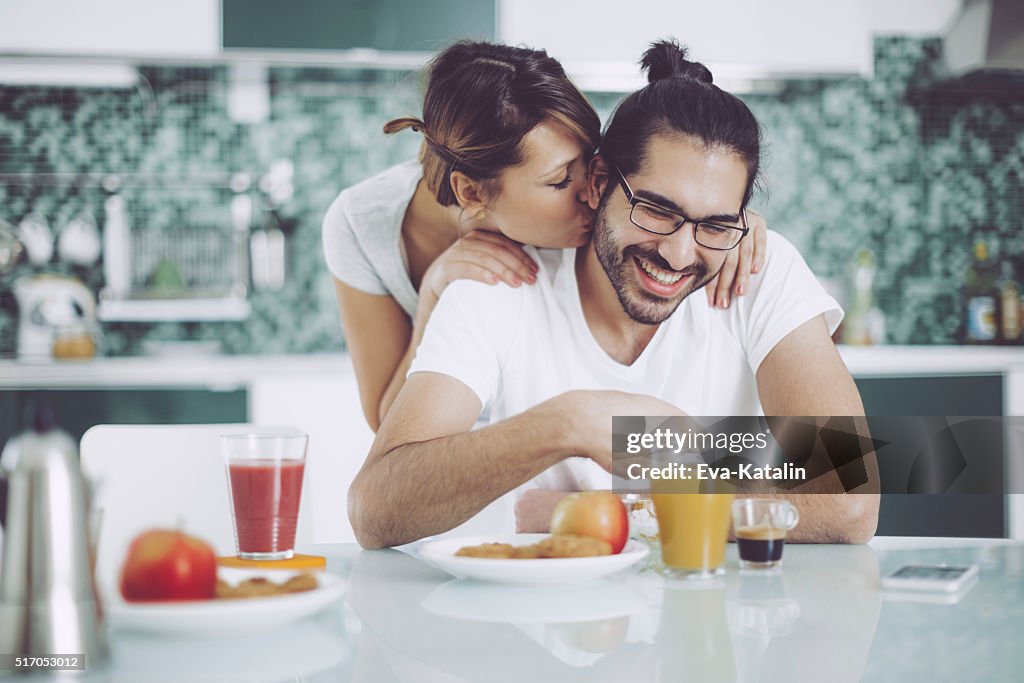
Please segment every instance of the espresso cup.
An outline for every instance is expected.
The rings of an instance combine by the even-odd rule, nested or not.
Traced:
[[[742,569],[772,569],[780,566],[787,532],[795,527],[799,520],[799,514],[795,506],[785,500],[773,499],[745,498],[734,501],[732,505],[733,525]]]

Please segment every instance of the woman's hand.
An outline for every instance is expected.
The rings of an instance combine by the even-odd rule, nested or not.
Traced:
[[[532,284],[536,281],[537,265],[525,252],[522,245],[499,233],[482,230],[474,230],[458,240],[442,253],[430,266],[424,275],[420,288],[421,303],[425,298],[431,310],[446,286],[457,279],[470,279],[489,284],[495,284],[500,281],[517,288],[524,282]]]
[[[734,295],[739,296],[747,293],[750,275],[758,272],[763,268],[766,250],[767,225],[763,217],[751,210],[746,211],[750,233],[740,242],[739,246],[729,251],[725,263],[717,276],[705,287],[709,304],[713,307],[729,308]]]

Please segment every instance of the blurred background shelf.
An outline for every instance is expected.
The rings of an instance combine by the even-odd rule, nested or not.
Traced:
[[[204,299],[143,299],[101,300],[97,310],[98,320],[105,322],[170,322],[187,321],[191,322],[232,321],[246,320],[251,312],[251,305],[246,299],[236,298]]]

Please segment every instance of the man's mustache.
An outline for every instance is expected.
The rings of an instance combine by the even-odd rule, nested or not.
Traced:
[[[682,270],[676,270],[656,251],[648,250],[643,248],[639,245],[632,245],[623,249],[623,260],[639,257],[647,261],[653,265],[663,270],[675,273],[681,273],[684,275],[692,275],[703,276],[706,269],[700,261],[694,263]]]

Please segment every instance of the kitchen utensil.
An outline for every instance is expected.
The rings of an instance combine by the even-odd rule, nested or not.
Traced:
[[[101,237],[94,217],[87,211],[82,211],[69,221],[58,237],[57,249],[59,258],[72,264],[88,266],[96,262],[100,255],[101,249]]]
[[[80,331],[95,329],[95,299],[91,291],[78,278],[48,274],[41,274],[22,277],[14,282],[13,289],[19,309],[18,351],[19,357],[50,357],[56,329],[76,328]]]
[[[0,276],[12,270],[19,260],[24,251],[24,247],[17,235],[13,226],[0,219]]]
[[[27,252],[29,260],[33,265],[43,265],[49,262],[53,254],[53,234],[45,218],[40,214],[33,212],[24,217],[18,227],[19,237]]]
[[[103,269],[106,286],[104,295],[114,299],[126,298],[131,289],[131,235],[125,203],[123,198],[115,194],[108,198],[105,203],[106,219],[103,235]]]
[[[31,427],[4,450],[4,462],[15,461],[8,480],[9,494],[0,579],[0,653],[21,656],[79,655],[85,657],[84,665],[92,669],[106,657],[103,617],[98,605],[89,556],[87,488],[80,469],[75,442],[65,433],[55,428],[52,411],[46,405],[37,405],[31,418]]]
[[[251,263],[253,287],[258,290],[279,291],[284,287],[286,271],[285,237],[279,226],[275,210],[267,209],[264,213],[263,228],[253,231],[250,241]]]
[[[243,297],[248,293],[249,266],[249,234],[252,217],[252,200],[247,194],[239,193],[231,200],[232,237],[233,249],[235,253],[234,268],[232,275],[232,296]]]

